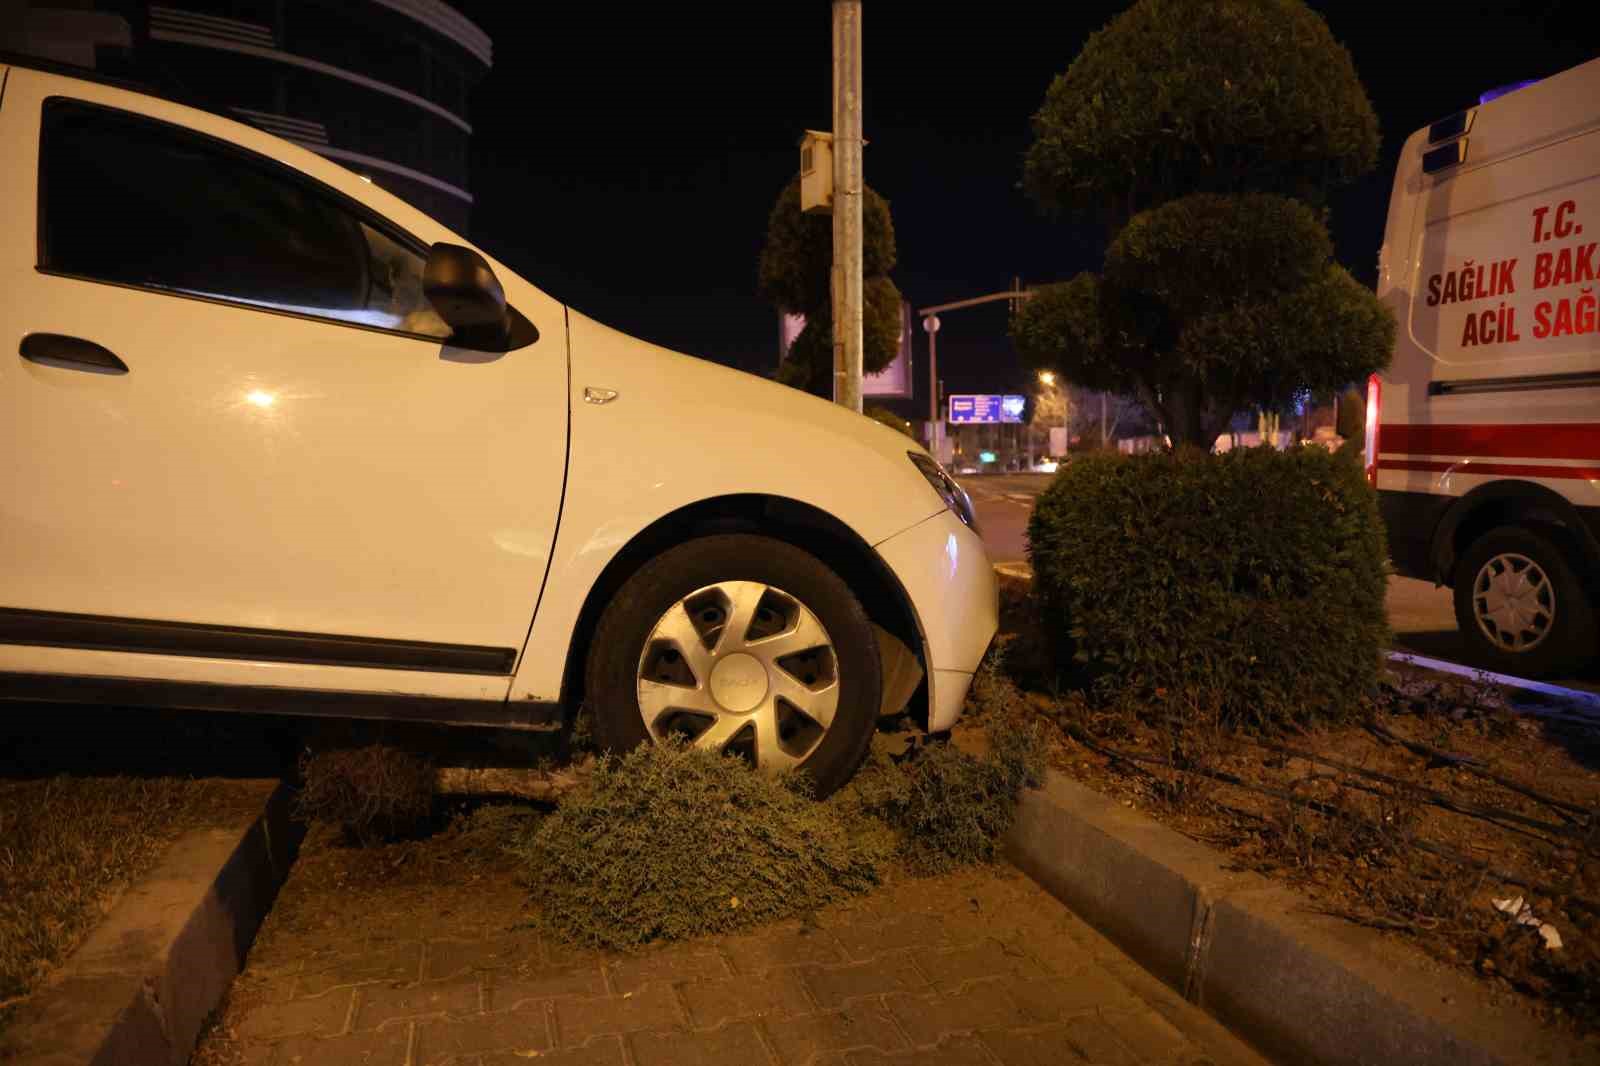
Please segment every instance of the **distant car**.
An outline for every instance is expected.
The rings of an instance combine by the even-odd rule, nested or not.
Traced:
[[[956,473],[959,475],[970,475],[982,473],[980,466],[969,462],[967,463],[961,463],[957,465]]]
[[[881,712],[903,708],[925,678],[927,728],[950,728],[997,625],[996,582],[965,493],[919,446],[889,428],[798,391],[626,337],[563,305],[378,186],[311,152],[226,118],[103,84],[0,63],[0,331],[21,355],[0,363],[0,480],[0,696],[314,714],[531,729],[554,729],[587,703],[602,747],[616,751],[675,735],[771,769],[804,768],[825,795],[860,765]]]
[[[1032,472],[1039,473],[1056,473],[1062,462],[1053,457],[1048,457],[1037,460],[1031,468]]]

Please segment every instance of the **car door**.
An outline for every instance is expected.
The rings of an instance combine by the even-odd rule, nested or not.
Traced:
[[[512,303],[543,335],[508,353],[458,349],[421,294],[421,270],[434,232],[424,241],[347,193],[237,142],[271,150],[277,142],[210,116],[109,89],[13,70],[0,114],[7,196],[0,206],[0,450],[0,643],[138,654],[138,669],[161,675],[161,660],[188,656],[184,677],[232,679],[248,660],[304,665],[287,683],[316,684],[316,667],[342,667],[337,686],[503,698],[535,608],[554,536],[565,468],[567,368],[562,306],[511,277],[500,278]],[[429,673],[471,678],[443,690],[427,681]]]

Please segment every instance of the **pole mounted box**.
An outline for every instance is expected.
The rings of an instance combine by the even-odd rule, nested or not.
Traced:
[[[831,214],[834,192],[833,135],[827,132],[806,130],[800,142],[800,201],[802,213],[811,214]]]

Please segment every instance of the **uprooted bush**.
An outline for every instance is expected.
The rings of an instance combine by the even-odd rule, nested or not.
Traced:
[[[305,752],[298,763],[303,784],[296,801],[296,815],[304,821],[317,821],[340,826],[350,838],[365,844],[414,832],[432,815],[436,776],[431,760],[389,744],[379,742],[360,746]]]
[[[1040,785],[1044,772],[1042,730],[1024,708],[1023,699],[991,658],[973,686],[971,718],[983,726],[976,754],[946,740],[918,741],[897,757],[878,745],[854,781],[825,803],[812,800],[804,774],[779,777],[754,772],[744,761],[672,743],[642,747],[623,757],[603,756],[592,775],[514,846],[546,926],[563,939],[599,946],[622,947],[723,932],[805,912],[877,884],[883,867],[895,857],[920,874],[996,859],[1000,840],[1011,826],[1022,789]]]
[[[1186,449],[1172,454],[1086,456],[1065,469],[1039,499],[1028,527],[1040,619],[1050,632],[1058,666],[1069,680],[1107,696],[1156,700],[1191,687],[1225,694],[1221,715],[1228,726],[1268,731],[1298,725],[1349,720],[1378,683],[1380,652],[1386,642],[1386,546],[1374,494],[1366,483],[1354,450],[1256,448],[1214,456]]]
[[[900,760],[876,752],[849,791],[864,812],[882,820],[896,832],[899,857],[916,873],[935,874],[966,865],[995,861],[1001,840],[1014,822],[1021,790],[1040,785],[1045,770],[1038,723],[1021,724],[1008,719],[995,721],[987,726],[988,751],[977,755],[948,742],[935,741],[913,745]]]
[[[969,697],[967,724],[983,728],[962,730],[963,744],[937,739],[918,739],[899,757],[877,750],[841,798],[895,830],[899,857],[916,873],[939,873],[959,866],[995,861],[1002,838],[1011,827],[1022,790],[1041,785],[1045,769],[1043,726],[1027,708],[1023,697],[1007,676],[1003,664],[1005,645],[998,647],[977,673]]]
[[[653,941],[720,933],[805,912],[877,884],[880,864],[894,850],[892,835],[883,827],[854,816],[839,802],[817,803],[806,794],[805,778],[757,774],[740,760],[673,743],[639,748],[625,757],[604,756],[588,781],[562,799],[559,808],[517,845],[545,926],[564,939],[594,946],[629,948]]]

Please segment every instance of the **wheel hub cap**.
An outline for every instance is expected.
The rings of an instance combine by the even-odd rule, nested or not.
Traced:
[[[1496,647],[1509,652],[1527,652],[1543,642],[1551,631],[1556,607],[1552,585],[1543,570],[1532,559],[1519,554],[1507,553],[1492,557],[1482,567],[1473,582],[1473,608],[1480,630]]]
[[[765,667],[754,656],[743,653],[732,653],[720,659],[711,671],[710,686],[712,696],[721,707],[732,713],[747,713],[761,704],[767,694],[769,686]]]
[[[797,766],[814,752],[833,723],[840,696],[836,657],[830,636],[815,614],[800,599],[780,588],[753,581],[725,581],[699,588],[668,608],[649,633],[639,659],[636,689],[640,714],[652,738],[681,737],[702,748],[741,755],[765,771]]]

